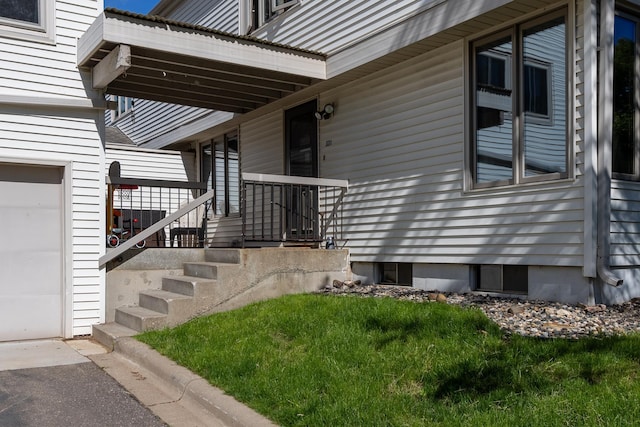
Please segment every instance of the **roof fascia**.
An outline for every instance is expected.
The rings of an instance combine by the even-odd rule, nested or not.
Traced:
[[[322,80],[326,78],[325,56],[312,53],[233,36],[181,27],[170,22],[143,20],[134,16],[127,16],[105,12],[98,17],[78,42],[78,65],[82,67],[87,64],[103,43],[130,45],[180,55],[262,69],[293,74]]]

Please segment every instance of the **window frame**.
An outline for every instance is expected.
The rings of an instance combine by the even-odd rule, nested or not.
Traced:
[[[292,7],[300,3],[300,0],[285,0],[279,4],[279,0],[245,0],[247,7],[247,13],[249,17],[249,33],[261,27],[280,15]]]
[[[510,56],[497,52],[484,52],[482,55],[490,59],[498,60],[503,62],[505,83],[501,89],[508,90],[513,90],[512,79],[512,75],[510,71],[512,68],[512,59]],[[487,85],[490,86],[490,84]]]
[[[615,11],[615,15],[634,22],[635,24],[635,40],[634,75],[634,97],[633,101],[635,105],[640,105],[640,31],[640,16],[632,12],[640,13],[640,9],[633,9],[628,4],[623,7],[616,7]],[[637,106],[634,110],[633,115],[634,124],[633,125],[633,132],[634,136],[632,157],[634,173],[617,172],[614,170],[613,153],[613,135],[612,133],[611,150],[612,150],[611,169],[612,178],[627,181],[640,181],[640,107]],[[615,79],[615,71],[612,71],[613,79]],[[612,111],[615,113],[612,99]]]
[[[134,107],[134,102],[133,98],[125,96],[113,95],[113,101],[116,105],[115,109],[111,111],[112,115],[112,124],[120,120],[129,114],[133,113]],[[121,102],[122,98],[124,101],[124,109],[121,109]]]
[[[23,21],[0,16],[0,37],[4,37],[50,44],[55,44],[55,0],[37,0],[39,18],[38,23]]]
[[[287,9],[293,6],[299,2],[299,0],[285,0],[280,4],[278,4],[278,0],[270,0],[271,2],[271,11],[274,12]]]
[[[516,23],[496,32],[473,39],[469,39],[467,46],[466,86],[468,90],[466,98],[467,108],[467,153],[465,169],[466,190],[484,189],[540,182],[553,182],[569,178],[574,175],[573,134],[574,129],[572,104],[573,88],[573,73],[571,41],[573,36],[571,15],[569,7],[565,6],[556,10]],[[565,171],[530,176],[526,176],[524,127],[525,117],[528,123],[548,125],[553,125],[553,118],[537,117],[534,113],[526,112],[524,102],[524,66],[530,64],[540,67],[540,61],[534,61],[523,56],[523,45],[526,31],[537,26],[564,17],[565,29],[565,82],[566,86],[565,109],[566,120],[565,139]],[[477,109],[478,105],[476,56],[478,48],[508,37],[511,41],[511,54],[505,65],[511,69],[505,75],[509,75],[512,88],[511,101],[511,111],[504,114],[512,120],[511,143],[511,178],[477,183],[478,164],[477,142]],[[549,88],[547,100],[549,111],[553,112],[553,90]],[[551,79],[547,78],[547,86],[552,86]],[[552,71],[552,63],[548,69]]]
[[[543,114],[535,112],[529,110],[525,104],[524,88],[523,91],[523,114],[533,123],[553,126],[553,114],[552,116],[554,96],[552,85],[553,74],[552,69],[552,64],[537,60],[531,59],[525,59],[523,65],[523,72],[528,67],[543,70],[546,75],[546,86],[547,98],[546,102],[547,114]]]

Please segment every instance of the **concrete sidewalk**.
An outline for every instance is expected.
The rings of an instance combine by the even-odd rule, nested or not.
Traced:
[[[168,424],[175,427],[198,426],[271,427],[276,426],[271,421],[212,386],[207,381],[158,353],[146,345],[129,336],[117,339],[113,353],[90,355],[91,360],[115,379],[142,403]]]
[[[4,342],[0,342],[0,371],[57,366],[88,362],[87,356],[93,354],[106,353],[106,349],[102,346],[89,340],[80,340],[64,341],[60,339],[47,339],[43,340],[24,341]]]

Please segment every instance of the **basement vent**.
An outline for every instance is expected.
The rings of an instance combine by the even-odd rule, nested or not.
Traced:
[[[480,265],[476,267],[476,277],[477,289],[482,291],[497,292],[520,293],[526,294],[528,291],[528,266],[498,265]]]
[[[381,277],[380,284],[412,286],[412,263],[379,263],[379,277]]]

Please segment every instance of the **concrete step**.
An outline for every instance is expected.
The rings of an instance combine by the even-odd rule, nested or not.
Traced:
[[[92,335],[94,339],[111,351],[113,351],[116,340],[122,337],[127,337],[136,335],[139,332],[114,322],[92,326]]]
[[[167,276],[162,278],[162,290],[174,293],[197,298],[211,296],[214,294],[217,281],[215,280],[191,276]]]
[[[205,250],[205,261],[210,262],[220,263],[239,264],[241,256],[241,250],[237,249],[210,248]]]
[[[167,323],[167,315],[143,307],[135,306],[124,306],[116,309],[115,318],[115,322],[136,331],[143,331],[163,328]]]
[[[140,306],[157,312],[170,315],[171,318],[175,314],[180,317],[182,312],[190,316],[193,303],[193,297],[164,290],[147,290],[139,292],[139,304]]]
[[[183,264],[184,275],[196,277],[200,278],[213,279],[217,279],[217,275],[219,264],[211,262],[187,262]]]

